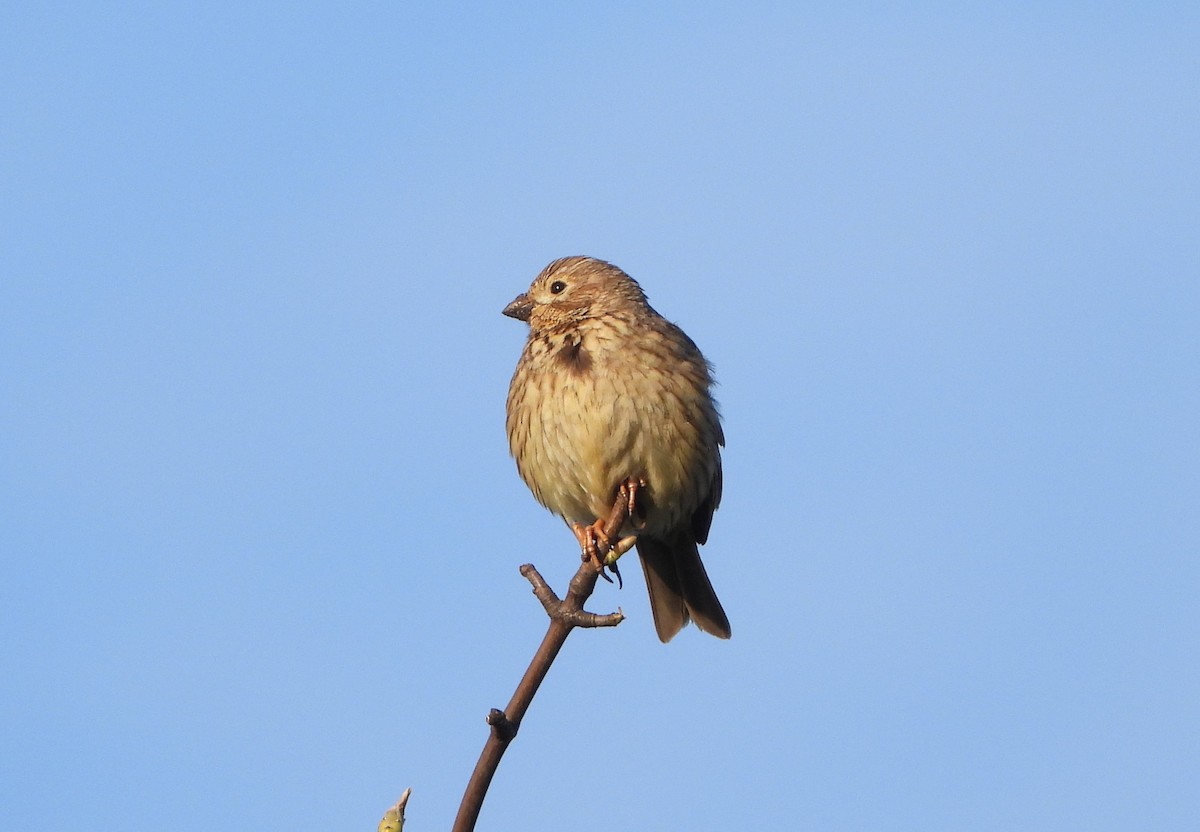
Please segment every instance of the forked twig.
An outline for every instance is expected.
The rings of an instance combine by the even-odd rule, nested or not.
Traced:
[[[503,711],[492,709],[487,718],[491,731],[470,779],[451,832],[473,832],[488,788],[505,750],[516,734],[531,702],[568,635],[576,627],[612,627],[625,619],[621,611],[605,615],[586,612],[582,607],[593,591],[603,569],[597,561],[585,557],[579,569],[571,580],[565,598],[560,600],[532,564],[521,565],[520,572],[532,585],[534,594],[542,604],[550,618],[548,630],[507,706]],[[630,490],[623,483],[604,526],[605,539],[616,541],[629,513]],[[601,539],[597,544],[601,561],[609,549]]]

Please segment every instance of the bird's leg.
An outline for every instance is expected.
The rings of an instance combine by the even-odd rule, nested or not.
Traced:
[[[603,577],[611,583],[611,579],[604,572],[605,562],[600,553],[600,547],[603,546],[605,553],[614,548],[605,530],[605,521],[599,519],[589,526],[581,523],[572,523],[571,528],[581,547],[581,553],[583,560],[592,562],[598,569]]]
[[[572,523],[571,528],[579,543],[583,554],[589,560],[599,563],[599,550],[602,543],[605,550],[611,548],[611,541],[605,530],[605,520],[598,520],[590,525],[579,523]]]
[[[637,496],[640,489],[645,488],[648,484],[644,477],[630,477],[622,485],[622,490],[627,496],[627,510],[628,518],[635,529],[643,529],[645,525],[644,516],[639,515],[637,504]],[[628,551],[628,545],[624,551]]]
[[[648,487],[644,477],[631,477],[620,483],[612,511],[607,519],[597,519],[593,524],[571,523],[570,527],[580,545],[582,559],[590,562],[598,568],[600,575],[611,582],[604,570],[609,569],[620,580],[620,573],[616,565],[619,558],[633,548],[637,539],[636,534],[612,540],[628,520],[636,529],[645,528],[644,519],[639,519],[637,496],[640,489]]]
[[[624,502],[624,509],[625,517],[635,529],[645,528],[645,521],[639,518],[637,502],[637,496],[640,489],[647,486],[646,480],[642,477],[630,477],[620,485],[617,498]],[[637,538],[636,534],[621,538],[614,543],[610,544],[609,550],[604,560],[604,565],[610,568],[619,576],[616,567],[617,561],[635,545]]]

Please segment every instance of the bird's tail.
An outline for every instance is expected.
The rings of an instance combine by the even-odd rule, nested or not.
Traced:
[[[638,538],[637,547],[644,572],[657,634],[663,643],[669,642],[691,619],[702,631],[726,640],[731,636],[730,624],[721,604],[717,597],[701,560],[696,542],[687,534],[677,536],[669,541],[642,536]]]

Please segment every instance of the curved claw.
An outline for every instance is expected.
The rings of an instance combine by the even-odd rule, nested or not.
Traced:
[[[606,559],[605,567],[617,577],[617,584],[619,589],[623,589],[623,579],[615,561],[608,563]],[[602,570],[601,575],[605,578],[604,573]],[[610,583],[612,583],[612,579],[608,579]]]

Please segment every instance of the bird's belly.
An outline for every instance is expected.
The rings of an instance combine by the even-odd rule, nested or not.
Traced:
[[[559,387],[555,395],[543,397],[536,410],[535,420],[540,423],[531,429],[528,439],[533,462],[528,468],[527,480],[541,502],[570,522],[588,523],[607,515],[619,483],[635,473],[639,431],[636,424],[621,414],[625,409],[614,397],[606,396],[591,383]]]
[[[527,437],[530,463],[521,472],[541,503],[571,522],[589,524],[608,515],[620,484],[631,477],[644,480],[647,487],[646,505],[671,506],[670,515],[691,510],[690,473],[700,464],[698,437],[687,419],[664,419],[664,402],[638,396],[604,379],[593,378],[557,388],[552,395],[542,395],[532,412],[536,414]],[[676,522],[678,518],[654,510],[647,519],[652,527]],[[654,425],[680,424],[684,426],[667,433]]]

